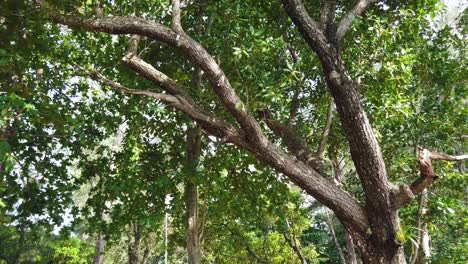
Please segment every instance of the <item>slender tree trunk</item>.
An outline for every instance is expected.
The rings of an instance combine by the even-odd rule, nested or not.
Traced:
[[[303,255],[301,250],[297,244],[294,237],[292,239],[290,235],[291,234],[284,233],[283,235],[285,239],[288,244],[293,250],[299,259],[301,263],[302,264],[307,264],[307,262]]]
[[[418,213],[417,224],[417,229],[418,231],[414,250],[412,255],[410,259],[410,264],[422,263],[424,258],[424,246],[426,241],[427,235],[427,227],[424,221],[424,216],[427,210],[427,190],[424,190],[421,194],[421,196]]]
[[[104,241],[103,237],[101,233],[99,233],[96,238],[95,245],[95,255],[93,263],[96,264],[101,264],[103,263],[104,245]]]
[[[187,224],[186,237],[188,257],[188,263],[193,264],[199,264],[201,260],[200,244],[198,226],[199,226],[198,215],[198,193],[197,186],[194,182],[194,178],[196,177],[196,172],[201,150],[201,129],[193,124],[193,126],[188,128],[187,132],[186,151],[186,166],[187,176],[185,188],[185,195],[186,217]]]
[[[148,259],[150,251],[150,247],[149,244],[147,244],[144,251],[142,259],[142,263],[141,261],[142,264],[147,264]]]
[[[356,264],[358,263],[357,260],[355,249],[354,241],[351,235],[348,231],[345,230],[345,235],[346,245],[348,257],[349,264]]]
[[[141,236],[140,227],[138,223],[134,222],[131,227],[133,232],[130,232],[129,236],[128,249],[128,263],[131,264],[138,264],[139,260],[139,251],[141,239]],[[132,235],[134,240],[133,243],[131,241]]]
[[[342,264],[346,264],[346,260],[343,252],[339,243],[335,230],[333,226],[333,223],[328,210],[329,209],[325,208],[326,212],[326,223],[329,228],[332,235],[333,239],[335,245],[341,260]]]
[[[24,225],[20,225],[19,228],[19,232],[20,234],[18,242],[18,248],[16,253],[12,262],[14,264],[19,264],[20,262],[21,255],[24,247],[25,235],[25,230],[23,226]]]
[[[348,257],[349,264],[357,264],[357,260],[356,255],[354,241],[350,233],[345,229],[345,236],[346,246]],[[334,173],[335,181],[336,185],[341,188],[344,178],[343,169],[345,165],[341,166],[341,161],[335,158],[332,162],[333,169]]]

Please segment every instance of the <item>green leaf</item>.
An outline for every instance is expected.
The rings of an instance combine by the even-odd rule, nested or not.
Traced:
[[[10,59],[5,57],[1,58],[0,59],[0,66],[3,66],[9,63]]]
[[[11,150],[10,144],[5,140],[0,140],[0,157],[10,152]]]

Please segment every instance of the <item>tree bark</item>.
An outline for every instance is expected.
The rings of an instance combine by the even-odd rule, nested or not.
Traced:
[[[260,126],[237,95],[224,73],[210,54],[198,43],[184,33],[177,33],[170,29],[152,21],[133,17],[107,17],[100,19],[89,19],[73,16],[65,16],[51,10],[48,17],[55,22],[72,26],[80,26],[90,30],[106,32],[114,34],[139,34],[163,42],[179,49],[203,71],[221,102],[235,119],[241,128],[239,130],[211,115],[195,104],[193,100],[186,96],[172,79],[158,71],[132,53],[124,58],[124,63],[138,73],[162,87],[168,94],[160,94],[148,91],[129,89],[118,89],[124,92],[158,98],[184,112],[194,120],[208,133],[219,138],[225,142],[230,142],[250,152],[261,161],[266,163],[287,176],[301,188],[305,190],[323,204],[332,209],[343,224],[356,231],[356,235],[365,236],[368,225],[366,214],[361,206],[352,196],[335,186],[312,168],[288,154],[268,140],[262,131]],[[115,88],[115,83],[109,85]]]
[[[353,9],[357,12],[349,12],[340,23],[334,38],[327,35],[320,29],[320,25],[311,18],[301,0],[283,0],[284,8],[310,47],[319,57],[328,88],[335,102],[337,111],[348,141],[352,158],[365,193],[366,211],[368,220],[370,225],[367,231],[359,237],[353,234],[361,251],[364,263],[405,263],[402,245],[395,238],[396,234],[400,228],[399,223],[398,210],[392,207],[393,201],[392,197],[393,187],[388,180],[383,157],[378,143],[373,132],[366,114],[363,109],[358,93],[342,59],[340,41],[349,26],[352,19],[355,15],[360,15],[374,1],[366,1],[360,0]]]
[[[358,263],[357,260],[355,249],[354,241],[351,235],[348,231],[345,230],[345,234],[346,246],[349,264],[356,264]]]
[[[188,258],[188,263],[193,264],[199,264],[201,260],[201,256],[199,236],[199,231],[198,229],[199,225],[198,195],[198,190],[195,182],[196,172],[201,150],[201,131],[199,127],[192,123],[192,126],[187,129],[186,150],[186,168],[187,176],[185,186],[185,199],[187,228],[186,231],[186,238]]]
[[[93,263],[96,264],[101,264],[103,263],[104,245],[104,241],[103,237],[101,233],[98,233],[95,243],[95,255]]]

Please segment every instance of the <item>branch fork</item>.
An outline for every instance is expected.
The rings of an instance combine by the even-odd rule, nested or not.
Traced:
[[[439,178],[435,173],[433,165],[431,160],[457,161],[460,161],[468,159],[468,155],[450,155],[434,151],[418,146],[417,149],[418,162],[420,174],[420,177],[411,184],[409,185],[405,184],[399,185],[395,191],[395,207],[399,208],[403,205],[412,201],[416,195],[421,193],[433,184],[435,180]]]

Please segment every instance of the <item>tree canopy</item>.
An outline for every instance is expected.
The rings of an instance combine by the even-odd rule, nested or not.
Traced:
[[[439,1],[310,0],[254,1],[247,0],[193,1],[90,0],[85,1],[3,0],[0,5],[0,263],[161,263],[165,261],[177,263],[357,263],[359,258],[364,263],[466,263],[467,253],[466,167],[463,160],[468,159],[468,109],[466,12],[461,1],[456,14]]]

